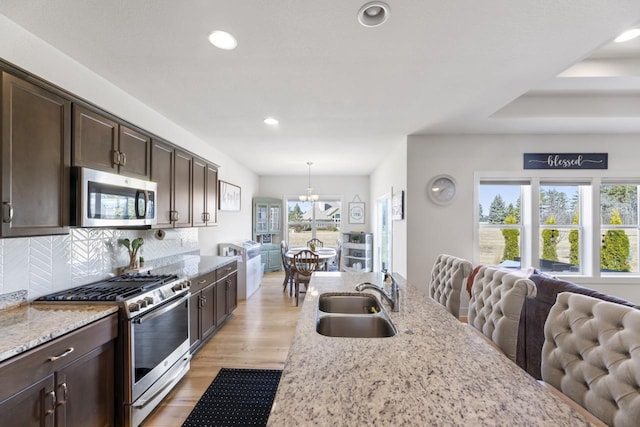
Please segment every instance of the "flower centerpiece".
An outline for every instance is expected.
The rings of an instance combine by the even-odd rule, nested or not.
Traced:
[[[129,256],[129,264],[128,269],[135,269],[137,265],[137,257],[138,251],[144,243],[144,239],[139,237],[131,241],[127,238],[121,239],[120,238],[119,243],[126,248],[127,248]]]

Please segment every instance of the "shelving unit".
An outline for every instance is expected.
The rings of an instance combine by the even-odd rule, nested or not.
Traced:
[[[280,244],[282,240],[282,200],[273,198],[254,198],[253,203],[253,240],[261,244],[261,250],[260,250],[265,272],[274,271],[279,271],[282,267],[280,249]]]
[[[368,272],[372,271],[373,265],[373,234],[369,233],[356,233],[347,232],[342,233],[343,239],[343,245],[341,265],[343,270],[349,272]]]

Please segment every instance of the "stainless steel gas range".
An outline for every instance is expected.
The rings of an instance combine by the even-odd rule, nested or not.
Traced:
[[[190,368],[189,339],[189,310],[190,282],[173,275],[136,274],[119,276],[106,280],[77,287],[38,298],[35,302],[66,302],[96,304],[117,304],[119,308],[119,330],[116,375],[117,402],[119,423],[127,427],[139,425],[187,372]]]

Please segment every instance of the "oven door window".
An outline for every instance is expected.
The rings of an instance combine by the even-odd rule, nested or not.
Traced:
[[[187,300],[160,315],[153,314],[156,310],[149,312],[138,320],[134,319],[132,326],[134,338],[134,371],[135,383],[137,383],[163,361],[175,350],[189,338],[189,332],[188,321],[189,317]],[[163,306],[157,309],[162,310]]]
[[[89,202],[87,205],[87,212],[88,218],[96,219],[122,220],[151,218],[153,213],[154,205],[154,196],[153,192],[132,188],[117,186],[96,182],[88,181],[88,192]]]

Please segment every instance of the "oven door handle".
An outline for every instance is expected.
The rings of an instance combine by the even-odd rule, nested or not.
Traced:
[[[141,324],[146,321],[151,320],[173,309],[184,302],[188,302],[188,298],[191,293],[187,292],[175,302],[156,310],[154,310],[146,314],[132,320],[133,323],[137,324]]]
[[[140,399],[132,407],[138,408],[142,408],[152,401],[157,396],[163,392],[167,387],[173,386],[173,383],[177,377],[178,377],[182,374],[182,370],[180,370],[166,382],[166,384],[157,391],[150,397],[146,399]],[[182,360],[185,362],[191,360],[192,356],[191,354],[187,354]]]

